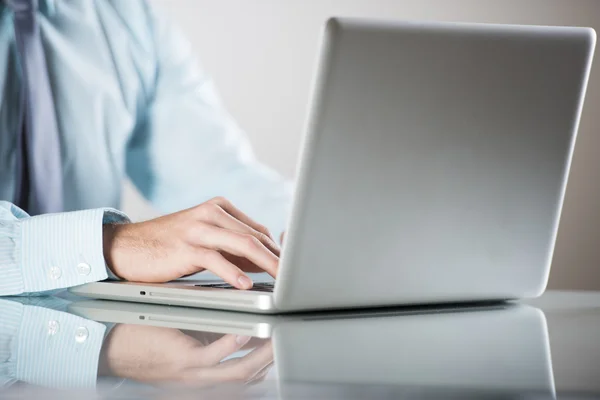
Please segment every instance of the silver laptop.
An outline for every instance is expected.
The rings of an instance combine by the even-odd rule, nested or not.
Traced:
[[[223,334],[243,335],[257,338],[250,342],[264,359],[261,364],[274,365],[268,373],[266,387],[276,377],[278,396],[263,396],[271,398],[357,398],[356,391],[365,386],[390,391],[385,398],[402,398],[391,394],[416,392],[418,398],[529,398],[526,394],[537,394],[533,398],[555,398],[555,392],[549,338],[544,313],[537,308],[521,304],[507,304],[498,306],[452,307],[435,307],[415,309],[398,309],[276,316],[127,303],[99,300],[88,300],[69,304],[69,312],[95,321],[138,325],[134,335],[143,343],[155,343],[143,337],[143,327],[148,327],[148,335],[155,333],[154,326],[181,330],[201,343],[214,342]],[[246,357],[252,349],[245,349],[228,357]],[[266,356],[264,347],[270,341],[273,348]],[[318,384],[328,385],[325,394],[320,392]],[[338,394],[337,389],[343,394],[349,386],[352,391],[343,397]],[[375,391],[364,397],[373,398]]]
[[[341,18],[327,21],[300,160],[297,188],[276,284],[256,284],[252,291],[240,291],[221,283],[178,281],[165,284],[143,284],[123,282],[94,282],[71,290],[76,294],[101,298],[267,313],[364,307],[527,298],[541,295],[547,282],[571,159],[596,40],[593,28],[373,21]]]

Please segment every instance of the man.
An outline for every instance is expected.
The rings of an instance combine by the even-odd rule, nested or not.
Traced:
[[[222,108],[211,82],[197,66],[189,46],[180,32],[168,23],[164,15],[143,0],[0,0],[0,83],[0,295],[13,295],[59,289],[109,278],[146,282],[163,282],[208,269],[242,290],[253,286],[246,272],[266,271],[274,277],[277,273],[279,250],[270,232],[278,238],[283,229],[291,194],[290,184],[255,160],[247,139]],[[170,215],[134,225],[118,210],[123,179],[127,176],[156,208]]]

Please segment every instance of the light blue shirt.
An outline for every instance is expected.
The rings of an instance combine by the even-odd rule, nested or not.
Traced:
[[[39,18],[62,142],[62,160],[66,210],[78,212],[41,216],[31,218],[9,203],[15,196],[15,157],[21,78],[17,62],[11,11],[0,2],[0,84],[0,201],[0,229],[0,295],[16,294],[62,288],[107,278],[108,274],[103,260],[101,227],[102,221],[127,220],[125,216],[114,210],[119,208],[123,179],[129,177],[145,197],[160,211],[168,213],[196,205],[216,196],[224,196],[249,215],[266,226],[276,235],[284,230],[292,189],[290,183],[255,159],[247,137],[224,109],[209,78],[200,69],[184,36],[158,11],[144,0],[40,0]]]

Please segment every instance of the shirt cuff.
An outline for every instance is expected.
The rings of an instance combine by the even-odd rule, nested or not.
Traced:
[[[102,324],[70,314],[41,307],[27,306],[23,308],[23,315],[18,338],[15,344],[15,379],[21,381],[45,387],[63,389],[92,388],[96,387],[99,357],[105,334],[106,327]]]
[[[22,274],[24,292],[38,292],[65,288],[103,280],[109,276],[103,253],[103,223],[130,222],[126,215],[114,209],[105,208],[54,214],[47,214],[29,218],[23,220],[21,230],[21,259],[20,266]]]
[[[0,313],[1,317],[0,328],[0,393],[5,388],[17,381],[16,374],[16,354],[15,356],[17,338],[19,334],[24,306],[16,302],[0,299]]]

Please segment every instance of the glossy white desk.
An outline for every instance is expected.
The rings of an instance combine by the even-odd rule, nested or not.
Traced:
[[[514,398],[587,398],[600,396],[600,292],[549,292],[539,299],[526,302],[463,307],[393,309],[331,314],[317,314],[276,317],[113,302],[81,301],[69,302],[52,299],[0,299],[1,310],[20,310],[24,322],[14,329],[12,338],[0,329],[0,356],[3,339],[14,353],[0,361],[0,398],[87,398],[98,395],[104,398],[345,398]],[[236,345],[236,338],[249,332],[261,337],[242,339],[243,345]]]

